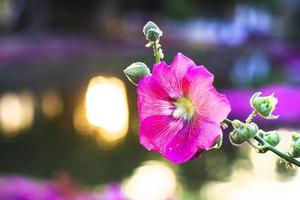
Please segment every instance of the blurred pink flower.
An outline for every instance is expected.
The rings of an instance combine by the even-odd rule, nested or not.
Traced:
[[[140,143],[147,149],[161,153],[166,158],[174,163],[182,163],[187,161],[200,154],[198,151],[210,150],[216,140],[223,133],[219,125],[227,116],[231,110],[230,105],[226,97],[216,91],[212,84],[214,76],[203,66],[197,66],[192,60],[180,53],[178,53],[170,66],[163,62],[154,65],[152,74],[146,76],[139,81],[138,88],[138,105],[139,117],[141,124],[139,132]]]

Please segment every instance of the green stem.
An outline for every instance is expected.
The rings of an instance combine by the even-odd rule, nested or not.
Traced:
[[[232,124],[232,120],[226,118],[223,122],[229,124],[229,125]]]
[[[155,58],[155,62],[158,63],[160,62],[160,56],[158,51],[157,44],[155,41],[153,44],[153,49]]]
[[[265,150],[266,149],[265,145],[261,146],[259,146],[251,141],[252,140],[247,140],[247,141],[249,144],[250,145],[254,148],[259,151]]]
[[[297,160],[282,152],[278,149],[270,145],[263,139],[257,135],[253,137],[255,138],[254,139],[260,143],[264,146],[265,146],[265,148],[271,151],[283,159],[299,167],[300,167],[300,162]]]
[[[248,117],[245,122],[247,124],[249,124],[255,116],[257,113],[258,112],[254,110]]]

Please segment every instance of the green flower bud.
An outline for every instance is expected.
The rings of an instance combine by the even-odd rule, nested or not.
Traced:
[[[150,71],[146,64],[145,64],[141,62],[135,62],[137,63],[133,63],[124,70],[124,72],[127,77],[133,84],[137,85],[140,78],[141,78],[151,73],[150,72]]]
[[[288,152],[289,155],[295,158],[296,158],[300,157],[300,135],[298,134],[293,134],[292,137],[292,143]]]
[[[262,93],[261,92],[257,92],[251,97],[250,102],[252,108],[259,114],[263,117],[267,119],[275,119],[279,117],[280,116],[276,116],[272,115],[272,113],[275,109],[278,102],[278,99],[273,96],[273,94],[269,96],[264,97],[260,97],[260,96]]]
[[[279,144],[281,139],[277,131],[270,131],[268,132],[263,132],[262,135],[263,139],[269,143],[270,145],[274,147],[278,145]]]
[[[222,146],[223,139],[223,135],[221,134],[216,140],[210,149],[215,149],[213,148],[218,149]]]
[[[145,36],[147,32],[149,29],[159,29],[159,28],[154,22],[150,21],[148,21],[143,28],[143,32]]]
[[[242,126],[244,123],[243,123],[239,120],[236,119],[232,121],[232,125],[234,128],[238,128]]]
[[[234,120],[232,125],[234,126],[234,130],[229,134],[229,138],[232,144],[239,145],[252,138],[257,134],[258,130],[258,128],[256,124],[255,123],[245,124],[239,121],[240,122]]]
[[[144,26],[143,31],[144,35],[145,35],[147,40],[154,42],[158,40],[159,40],[159,39],[162,35],[163,33],[155,23],[151,21],[150,21]]]

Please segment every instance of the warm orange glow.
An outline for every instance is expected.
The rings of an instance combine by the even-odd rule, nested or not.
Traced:
[[[79,133],[87,135],[90,134],[94,133],[96,128],[91,126],[88,122],[86,117],[86,113],[85,108],[83,105],[80,105],[75,108],[73,118],[73,123],[75,128]]]
[[[85,102],[86,114],[87,119],[90,124],[91,125],[98,128],[99,136],[104,140],[108,142],[112,142],[116,141],[125,136],[128,130],[128,105],[126,91],[124,83],[120,80],[116,78],[107,78],[99,76],[92,79],[89,84],[87,89]]]
[[[26,128],[30,127],[33,121],[34,115],[34,102],[33,98],[31,94],[27,92],[23,92],[19,94],[11,93],[9,93],[3,94],[0,99],[0,127],[3,132],[4,133],[8,136],[10,136],[14,135],[19,131]]]
[[[46,117],[51,118],[52,118],[58,115],[62,112],[63,108],[63,103],[61,98],[58,93],[54,92],[56,91],[49,91],[51,90],[44,92],[42,99],[42,111]]]

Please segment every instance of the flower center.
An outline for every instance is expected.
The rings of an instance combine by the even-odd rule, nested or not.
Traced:
[[[176,118],[184,118],[185,120],[189,120],[193,117],[195,110],[194,111],[194,106],[190,99],[186,98],[182,98],[175,100],[173,103],[176,107],[174,111],[173,112],[173,117]]]

